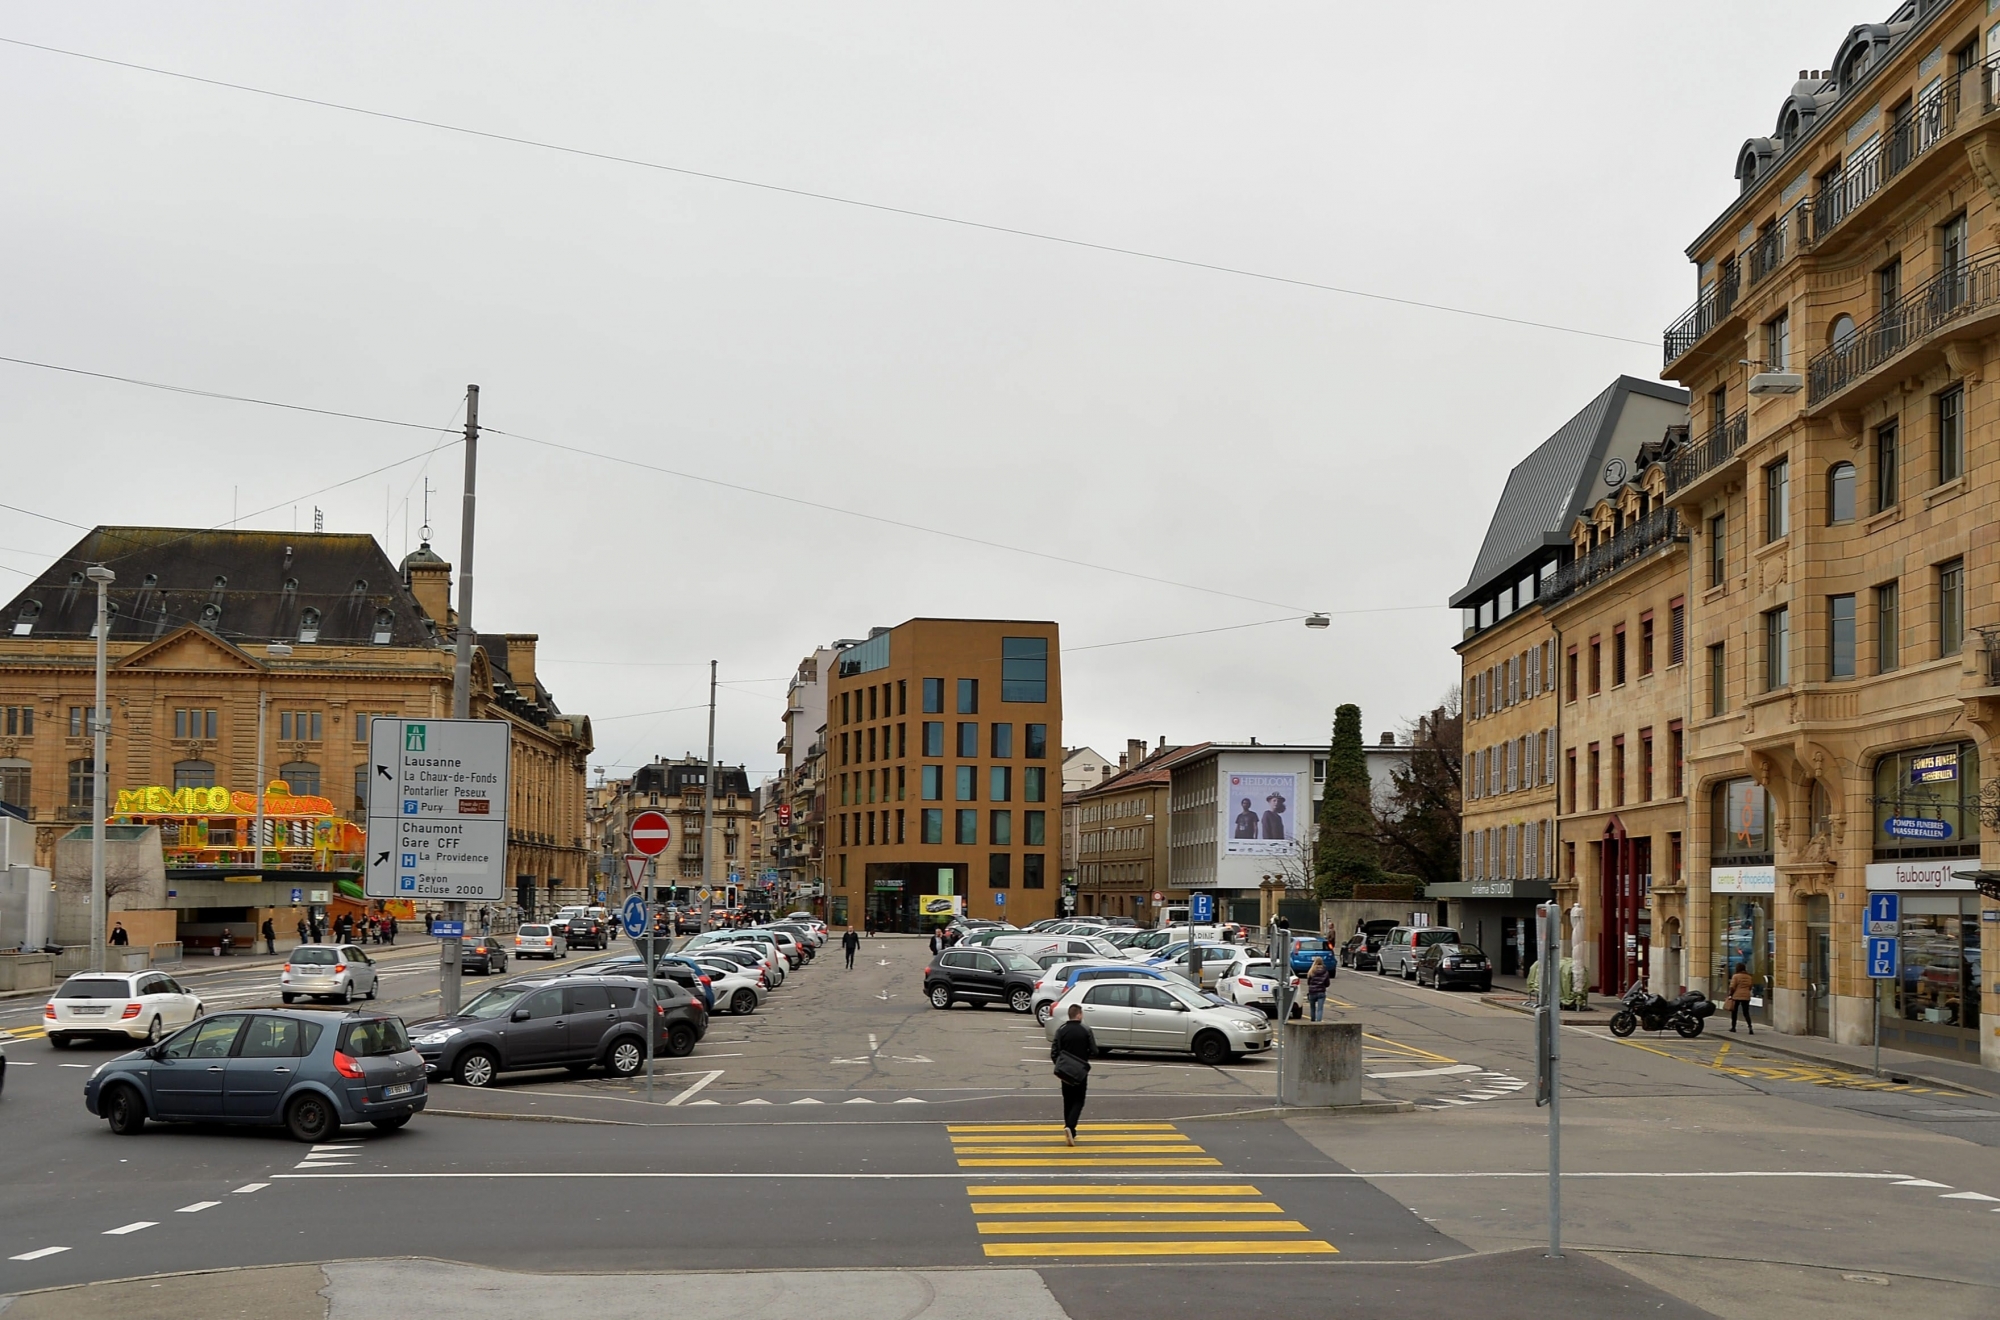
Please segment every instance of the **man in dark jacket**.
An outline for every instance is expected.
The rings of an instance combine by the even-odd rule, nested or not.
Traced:
[[[1063,1121],[1067,1145],[1076,1146],[1076,1132],[1085,1103],[1090,1060],[1096,1051],[1094,1035],[1082,1020],[1083,1013],[1081,1004],[1070,1004],[1068,1011],[1068,1020],[1058,1030],[1051,1043],[1050,1055],[1052,1062],[1058,1064],[1063,1103]],[[1061,1058],[1066,1055],[1081,1062],[1081,1075],[1074,1081],[1061,1075]]]
[[[846,931],[842,938],[842,946],[845,957],[845,965],[848,970],[852,970],[861,941],[857,932],[850,927]]]
[[[260,933],[266,944],[267,954],[275,954],[275,929],[274,922],[270,917],[266,917],[261,926]]]

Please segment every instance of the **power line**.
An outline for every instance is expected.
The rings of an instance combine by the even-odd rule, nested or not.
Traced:
[[[374,416],[177,385],[11,356],[0,355],[0,362],[116,382],[197,397],[236,402],[390,426],[430,431],[440,429],[430,424]]]
[[[80,60],[330,110],[540,150],[949,225],[1363,299],[1566,334],[1655,348],[1658,340],[1626,336],[1337,285],[1066,236],[675,165],[301,95],[2,36],[0,43]]]

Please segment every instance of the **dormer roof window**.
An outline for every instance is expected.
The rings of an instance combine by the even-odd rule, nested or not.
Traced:
[[[394,613],[385,607],[376,612],[371,640],[374,645],[387,645],[393,640]]]
[[[298,640],[303,643],[316,643],[319,639],[321,615],[318,609],[308,608],[301,612]]]

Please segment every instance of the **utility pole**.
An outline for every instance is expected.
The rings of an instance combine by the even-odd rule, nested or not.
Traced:
[[[456,644],[453,680],[453,718],[469,720],[472,676],[474,564],[479,385],[468,385],[464,434],[465,452]],[[442,1012],[455,1015],[460,1007],[462,942],[457,935],[441,939],[440,987]],[[446,903],[446,919],[463,924],[467,904],[455,900]]]
[[[106,889],[107,771],[107,690],[108,586],[115,581],[115,573],[101,565],[90,565],[85,574],[96,585],[97,597],[95,637],[95,687],[93,713],[93,809],[91,865],[91,966],[94,971],[104,971],[108,918]]]
[[[1539,943],[1539,994],[1535,1018],[1537,1027],[1538,1103],[1549,1108],[1548,1195],[1549,1247],[1546,1258],[1561,1259],[1560,1158],[1559,1077],[1560,1039],[1562,935],[1560,907],[1553,901],[1540,905],[1537,912]]]
[[[715,891],[710,863],[712,839],[712,822],[715,787],[715,711],[717,662],[712,659],[708,724],[707,765],[704,786],[701,857],[703,886],[713,895]]]

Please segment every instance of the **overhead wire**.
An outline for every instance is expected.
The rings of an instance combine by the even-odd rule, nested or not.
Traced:
[[[297,94],[0,35],[0,44],[277,100],[512,145],[953,226],[1384,303],[1613,342],[1655,347],[1656,341],[1340,285],[1025,228],[661,162]]]

